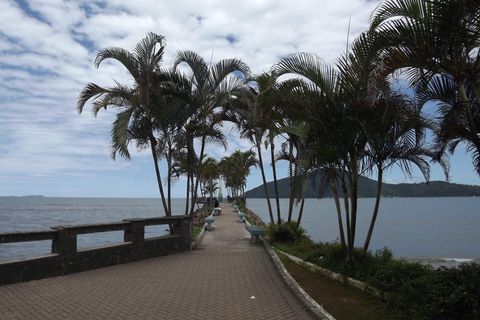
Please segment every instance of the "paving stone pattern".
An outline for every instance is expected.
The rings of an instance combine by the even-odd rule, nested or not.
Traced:
[[[221,203],[223,215],[215,217],[213,229],[205,234],[198,248],[187,252],[59,277],[4,286],[0,288],[0,319],[63,319],[220,319],[311,319],[311,313],[304,310],[301,303],[291,292],[277,272],[263,245],[252,243],[243,223],[240,223],[230,204]]]

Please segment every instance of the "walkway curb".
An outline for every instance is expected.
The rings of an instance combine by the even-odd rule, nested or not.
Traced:
[[[202,228],[202,231],[198,234],[196,240],[192,242],[191,243],[191,250],[193,250],[197,248],[203,237],[205,233],[207,228],[208,228],[208,224],[206,223],[205,222]]]
[[[323,320],[335,320],[335,318],[331,315],[319,304],[306,293],[295,280],[288,272],[271,246],[264,241],[263,240],[264,245],[270,256],[276,266],[278,271],[284,280],[294,293],[317,318]]]
[[[318,319],[323,320],[335,320],[335,318],[331,315],[319,304],[306,293],[289,273],[286,269],[281,261],[273,249],[264,239],[260,238],[260,240],[267,251],[278,272],[285,282],[290,288],[295,295],[300,299],[307,309],[313,313]],[[244,223],[247,225],[251,225],[246,218]]]

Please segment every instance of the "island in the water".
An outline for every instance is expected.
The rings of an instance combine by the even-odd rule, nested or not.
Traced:
[[[472,185],[465,185],[445,182],[443,181],[432,181],[428,183],[409,184],[405,183],[399,184],[393,184],[383,183],[382,190],[382,197],[476,197],[480,197],[480,186]],[[359,179],[358,194],[359,197],[368,198],[376,197],[377,187],[377,182],[368,178],[362,177]],[[319,196],[319,187],[315,183],[313,178],[309,180],[306,198],[317,198],[321,197],[326,198],[334,196],[330,187]],[[285,178],[278,180],[278,185],[280,198],[289,198],[289,179]],[[265,198],[265,193],[263,185],[261,185],[246,192],[246,198]],[[274,197],[274,185],[272,181],[267,183],[269,195]]]
[[[45,196],[41,195],[25,195],[23,196],[8,196],[10,197],[25,198],[42,198]]]

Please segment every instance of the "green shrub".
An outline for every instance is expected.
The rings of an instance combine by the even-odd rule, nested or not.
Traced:
[[[428,265],[408,262],[404,260],[392,260],[378,268],[374,275],[370,278],[369,283],[384,292],[390,293],[388,304],[398,310],[402,311],[403,316],[413,319],[479,319],[480,283],[480,266],[476,264],[463,264],[456,268],[443,269],[437,270]]]
[[[365,252],[360,248],[354,248],[354,262],[345,262],[343,250],[340,243],[315,243],[304,234],[296,239],[295,234],[288,225],[283,224],[273,231],[270,236],[289,240],[281,243],[277,241],[273,244],[281,250],[335,272],[365,282],[388,295],[388,307],[399,311],[404,318],[410,319],[471,320],[480,319],[480,265],[474,263],[461,265],[455,268],[437,270],[428,265],[409,262],[405,260],[395,260],[391,251],[387,247],[373,252]]]
[[[387,248],[388,247],[384,247],[384,248],[376,250],[374,255],[376,260],[380,263],[388,263],[392,261],[393,261],[393,255],[392,251]]]
[[[267,234],[270,238],[272,242],[288,243],[292,243],[296,241],[301,239],[305,234],[305,230],[299,227],[295,221],[291,221],[289,222],[282,222],[279,224],[270,223],[268,231],[267,229]]]

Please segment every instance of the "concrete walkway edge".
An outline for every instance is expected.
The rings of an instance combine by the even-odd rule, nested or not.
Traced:
[[[264,245],[270,256],[276,266],[278,271],[284,280],[298,298],[304,303],[306,307],[320,319],[323,320],[335,320],[335,318],[331,315],[320,305],[305,292],[288,272],[271,246],[264,241],[263,240]]]

